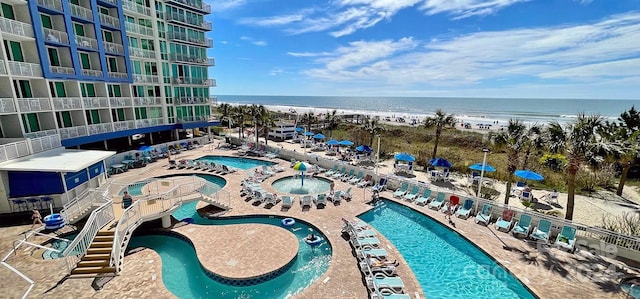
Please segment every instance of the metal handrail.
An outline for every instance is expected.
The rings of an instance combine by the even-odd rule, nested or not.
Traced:
[[[108,201],[92,212],[82,230],[72,242],[68,246],[63,253],[63,255],[70,264],[75,264],[79,261],[79,257],[84,255],[100,230],[107,224],[115,219],[113,204],[111,200]]]

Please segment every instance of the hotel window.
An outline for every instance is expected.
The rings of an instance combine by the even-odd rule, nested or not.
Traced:
[[[51,16],[43,14],[40,14],[42,25],[44,28],[53,29],[52,23]]]
[[[10,19],[15,20],[15,16],[14,14],[13,7],[10,5],[3,3],[1,5],[2,16],[8,19]]]
[[[56,117],[59,129],[60,128],[64,128],[71,127],[73,126],[70,112],[68,111],[60,111],[56,112]]]
[[[73,4],[77,5],[81,5],[79,3],[79,0],[71,0],[70,2]]]
[[[109,10],[107,8],[101,7],[100,6],[99,12],[100,10],[100,14],[107,15],[109,15]]]
[[[136,119],[147,119],[147,111],[145,107],[136,107],[135,110],[135,115]]]
[[[85,97],[96,97],[94,84],[90,83],[81,83],[81,88],[82,96]]]
[[[81,36],[85,36],[85,32],[84,25],[83,25],[79,23],[73,23],[74,27],[74,31],[76,35]]]
[[[118,85],[108,85],[108,89],[109,97],[121,97],[121,87]]]
[[[117,62],[116,58],[112,57],[107,57],[107,63],[109,70],[109,72],[118,72]]]
[[[51,66],[60,66],[60,63],[58,51],[56,48],[47,47],[48,56],[50,63]]]
[[[99,124],[100,122],[100,117],[99,110],[86,110],[85,112],[87,119],[87,123],[90,124]]]
[[[26,133],[41,131],[40,130],[37,114],[35,113],[28,113],[26,114],[22,114],[21,116],[24,128]]]
[[[111,31],[103,30],[103,38],[105,42],[113,42],[113,33]]]
[[[33,97],[30,85],[30,82],[27,80],[13,80],[15,92],[16,91],[17,98],[31,98]]]
[[[66,97],[66,91],[65,86],[63,82],[49,82],[49,85],[51,93],[53,97]]]
[[[82,69],[91,69],[91,65],[89,55],[88,53],[79,52],[79,54],[81,62]]]
[[[5,50],[8,56],[9,60],[14,61],[20,62],[24,62],[24,59],[21,47],[21,44],[18,42],[5,40],[4,42]]]
[[[125,118],[124,108],[115,108],[117,109],[112,109],[112,116],[114,121],[123,121],[127,120]]]

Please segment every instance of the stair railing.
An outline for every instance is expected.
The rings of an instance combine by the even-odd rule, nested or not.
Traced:
[[[209,182],[205,182],[203,186],[200,188],[198,190],[208,202],[215,203],[225,208],[231,208],[231,198],[230,193],[221,189],[221,187],[216,184]]]
[[[90,245],[93,241],[99,230],[115,219],[113,204],[111,200],[107,200],[106,202],[96,209],[92,211],[91,215],[88,218],[83,228],[73,241],[68,246],[63,253],[64,256],[69,264],[77,264],[82,256],[86,253]]]
[[[70,220],[74,219],[91,207],[95,204],[103,204],[105,201],[103,196],[95,189],[86,189],[78,195],[64,205],[60,213],[65,221],[69,222]]]

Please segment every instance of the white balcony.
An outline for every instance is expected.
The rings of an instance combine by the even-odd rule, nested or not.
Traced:
[[[145,119],[137,120],[135,121],[137,129],[138,128],[147,127],[156,126],[164,124],[164,122],[162,118],[151,118],[149,119]]]
[[[215,79],[194,78],[190,77],[180,77],[176,78],[172,78],[172,84],[183,85],[199,85],[208,86],[212,87],[217,85],[216,84]]]
[[[45,130],[34,132],[24,134],[25,137],[30,139],[37,138],[42,138],[44,137],[58,135],[58,130],[56,129],[48,129],[50,130]]]
[[[163,104],[163,98],[159,97],[134,97],[133,100],[133,104],[138,107],[161,105]]]
[[[188,34],[180,32],[174,31],[167,33],[167,38],[170,40],[176,41],[193,44],[195,45],[204,46],[209,48],[213,47],[213,40],[208,38],[199,38],[188,36]]]
[[[85,108],[90,108],[94,109],[101,108],[108,108],[110,102],[108,98],[106,97],[91,97],[89,98],[83,98],[83,103]]]
[[[9,61],[9,69],[12,75],[17,76],[38,77],[42,77],[42,69],[40,64],[30,63],[23,62]]]
[[[69,44],[69,41],[67,33],[57,30],[47,28],[43,28],[44,34],[46,38],[46,41],[64,44]]]
[[[214,120],[215,118],[211,116],[203,115],[201,116],[187,116],[181,117],[177,119],[177,123],[181,123],[198,122],[202,122]]]
[[[63,98],[53,98],[52,100],[53,102],[53,106],[55,110],[63,110],[82,109],[82,101],[80,97],[67,97]]]
[[[217,100],[215,97],[185,97],[183,98],[175,98],[173,99],[174,105],[194,105],[211,104],[215,104]]]
[[[16,100],[19,108],[21,112],[32,112],[47,111],[51,111],[52,109],[50,100],[47,98],[18,98]]]
[[[37,3],[41,6],[45,7],[59,11],[63,11],[63,8],[61,0],[37,0]]]
[[[61,128],[59,130],[61,138],[62,139],[76,138],[78,137],[87,136],[87,128],[84,126],[75,126],[77,127],[73,127]]]
[[[111,27],[116,28],[120,28],[120,23],[118,19],[114,17],[103,14],[100,14],[99,16],[100,22],[101,24],[110,26]]]
[[[148,50],[130,47],[129,48],[129,55],[134,57],[141,58],[156,59],[156,56],[155,51]]]
[[[101,0],[101,1],[112,4],[112,5],[117,6],[117,1],[115,0]]]
[[[73,16],[78,17],[86,20],[93,21],[93,15],[91,10],[87,8],[77,5],[70,3],[69,3],[72,17]]]
[[[156,75],[143,75],[135,74],[133,75],[134,79],[134,83],[156,83],[156,84],[160,83],[160,80],[158,76]]]
[[[99,124],[95,124],[89,125],[87,127],[87,131],[89,135],[99,134],[112,132],[113,130],[111,123],[103,123]]]
[[[0,60],[0,75],[7,75],[7,72],[4,60]]]
[[[118,54],[124,54],[124,48],[122,44],[119,44],[111,42],[104,42],[105,51],[109,53]]]
[[[75,72],[74,68],[70,67],[54,66],[50,66],[50,70],[52,73],[63,74],[67,74],[71,75],[75,74]]]
[[[132,105],[132,99],[129,97],[121,97],[117,98],[109,98],[111,107],[131,107]]]
[[[75,35],[75,41],[76,43],[79,47],[84,48],[96,50],[98,49],[98,43],[96,39],[90,38],[88,37]]]
[[[34,37],[33,27],[29,24],[14,20],[2,17],[0,17],[0,30],[4,33],[12,34],[14,35],[26,37]]]
[[[148,36],[154,37],[153,30],[154,29],[147,27],[143,26],[133,23],[129,22],[125,22],[127,34],[131,33],[136,34]]]
[[[0,113],[14,113],[17,111],[14,103],[13,98],[0,98]]]
[[[211,13],[211,6],[208,4],[204,3],[204,1],[199,1],[201,2],[190,0],[169,0],[165,2],[172,3],[178,3],[185,6],[192,8],[196,10],[204,12],[208,14]]]
[[[124,9],[130,12],[141,14],[146,16],[150,16],[152,15],[150,7],[146,7],[137,3],[134,2],[136,1],[128,0],[122,0],[122,5]]]
[[[87,69],[83,69],[82,72],[82,74],[86,76],[97,77],[102,77],[103,73],[101,70],[95,70]]]
[[[182,62],[196,64],[201,64],[209,66],[214,66],[215,62],[214,58],[210,58],[193,55],[184,54],[180,53],[170,53],[169,56],[169,60],[172,62]]]
[[[132,121],[125,121],[113,122],[113,125],[114,131],[122,131],[126,130],[135,129],[135,121],[131,120]]]
[[[184,14],[177,13],[173,13],[165,13],[165,20],[178,23],[189,26],[191,26],[208,31],[212,31],[212,22],[206,21],[201,18],[188,17]]]
[[[108,76],[111,78],[124,79],[128,78],[128,74],[127,73],[117,72],[108,72]]]

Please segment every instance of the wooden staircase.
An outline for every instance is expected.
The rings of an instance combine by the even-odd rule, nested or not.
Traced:
[[[104,275],[109,273],[113,274],[117,273],[115,267],[110,267],[111,254],[114,238],[114,232],[110,231],[99,231],[89,247],[85,255],[81,259],[74,269],[71,271],[70,278],[90,278]]]

